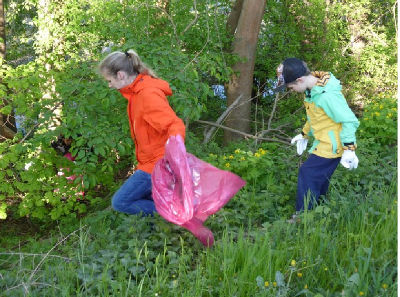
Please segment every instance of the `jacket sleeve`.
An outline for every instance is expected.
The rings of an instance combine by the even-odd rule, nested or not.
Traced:
[[[304,126],[303,127],[302,131],[306,137],[307,139],[307,137],[312,135],[311,130],[310,124],[308,120],[307,120]]]
[[[167,99],[165,95],[161,90],[155,89],[148,89],[142,91],[139,95],[143,101],[145,113],[143,117],[146,122],[153,128],[158,131],[162,133],[167,133],[169,138],[170,136],[181,135],[184,140],[185,138],[185,126],[183,122],[175,113],[170,106]]]
[[[345,99],[341,93],[339,95],[326,93],[327,94],[322,94],[322,99],[318,102],[318,106],[321,107],[330,118],[337,123],[342,123],[342,129],[340,133],[340,138],[343,146],[346,143],[352,143],[356,144],[356,138],[355,133],[359,125],[359,121],[349,107]]]

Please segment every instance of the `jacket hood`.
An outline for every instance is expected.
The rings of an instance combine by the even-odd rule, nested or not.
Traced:
[[[136,94],[143,90],[143,89],[150,88],[155,88],[160,90],[167,96],[168,96],[172,95],[172,91],[168,83],[162,79],[154,78],[148,75],[140,73],[136,78],[130,85],[124,87],[119,90],[122,95],[127,99],[129,99],[130,98],[132,94]]]
[[[325,92],[341,92],[342,88],[342,86],[339,80],[331,73],[329,73],[330,76],[328,81],[327,81],[325,85],[321,86],[317,85],[312,88],[311,91],[311,97],[313,97],[315,95]]]

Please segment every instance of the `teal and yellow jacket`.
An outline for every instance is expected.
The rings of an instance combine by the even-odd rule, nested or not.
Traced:
[[[334,77],[332,73],[316,71],[311,74],[319,79],[317,83],[311,90],[307,90],[304,102],[307,115],[307,121],[302,130],[304,135],[314,137],[314,142],[309,152],[318,156],[326,158],[337,158],[342,156],[344,146],[354,148],[356,145],[356,138],[355,133],[359,125],[359,121],[349,107],[341,91],[342,87],[339,80]]]

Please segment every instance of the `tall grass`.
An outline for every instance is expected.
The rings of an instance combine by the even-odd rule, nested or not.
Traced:
[[[16,252],[1,253],[0,258],[0,296],[201,296],[396,296],[397,280],[397,255],[396,251],[397,219],[396,181],[389,186],[378,188],[365,197],[353,197],[341,195],[340,189],[331,193],[331,200],[302,215],[299,222],[291,224],[284,219],[264,223],[261,227],[251,226],[234,229],[223,227],[217,232],[217,242],[212,249],[205,250],[186,232],[165,222],[158,217],[139,219],[133,216],[117,215],[110,211],[104,211],[87,218],[79,229],[69,234],[59,234],[58,238],[40,243],[32,243],[29,247],[31,254]]]

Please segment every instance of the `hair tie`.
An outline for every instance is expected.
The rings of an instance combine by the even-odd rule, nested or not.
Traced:
[[[126,51],[124,52],[127,57],[130,58],[130,53],[129,55],[128,51]]]

